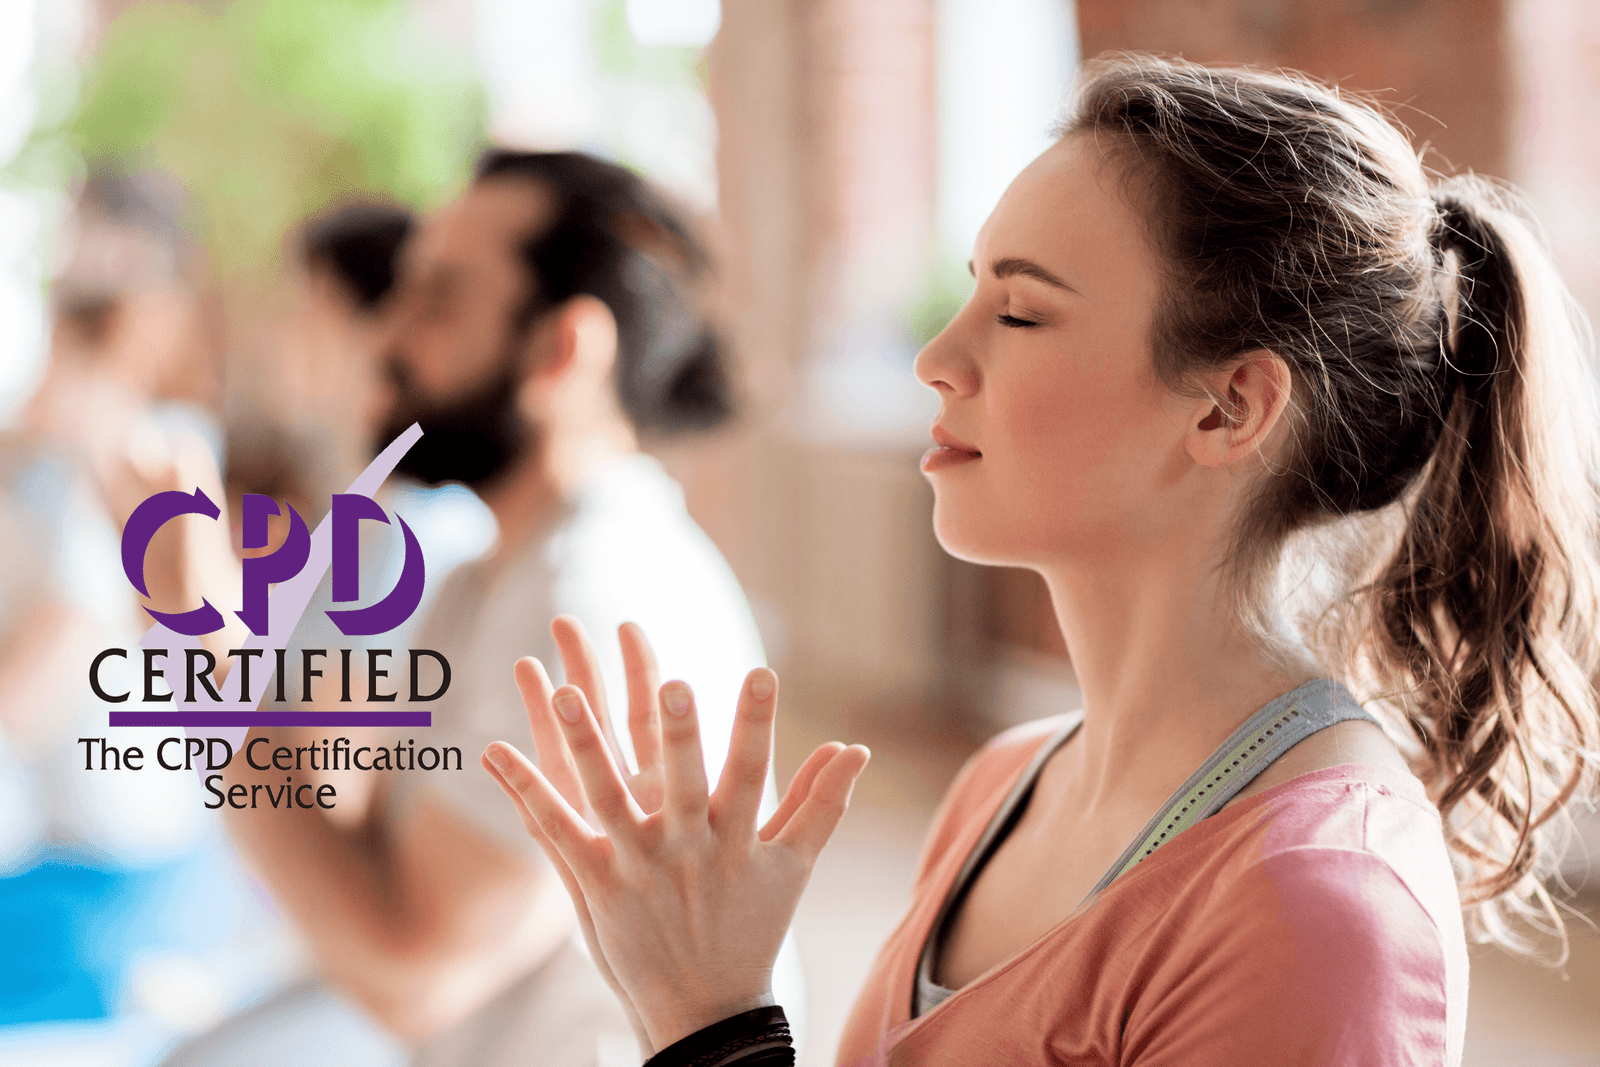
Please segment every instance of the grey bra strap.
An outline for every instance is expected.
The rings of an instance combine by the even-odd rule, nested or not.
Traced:
[[[1218,747],[1210,758],[1187,780],[1085,897],[1090,899],[1176,835],[1219,810],[1289,748],[1314,733],[1342,721],[1360,719],[1375,723],[1342,685],[1331,679],[1324,678],[1311,681],[1269,703],[1243,724]]]

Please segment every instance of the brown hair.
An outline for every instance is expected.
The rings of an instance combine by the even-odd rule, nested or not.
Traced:
[[[1526,948],[1510,919],[1519,915],[1564,931],[1543,880],[1556,869],[1566,803],[1590,788],[1600,727],[1592,685],[1598,653],[1596,421],[1588,333],[1547,256],[1508,192],[1474,175],[1431,185],[1414,147],[1376,107],[1303,76],[1117,55],[1088,65],[1063,135],[1094,135],[1125,168],[1170,275],[1151,338],[1157,370],[1173,388],[1193,394],[1194,373],[1267,349],[1287,362],[1292,376],[1290,440],[1243,516],[1230,556],[1243,616],[1281,652],[1294,646],[1346,681],[1388,720],[1441,812],[1476,937]],[[1317,573],[1338,579],[1312,612],[1273,618],[1289,586],[1303,593]]]

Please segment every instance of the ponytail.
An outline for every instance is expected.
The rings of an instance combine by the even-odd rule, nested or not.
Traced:
[[[1568,802],[1592,787],[1598,737],[1595,698],[1597,591],[1594,537],[1597,522],[1592,381],[1581,324],[1565,305],[1565,291],[1530,230],[1493,187],[1478,179],[1457,179],[1434,194],[1439,211],[1432,238],[1444,282],[1442,428],[1432,457],[1410,499],[1399,545],[1369,590],[1369,665],[1421,744],[1416,769],[1440,808],[1448,840],[1460,859],[1463,899],[1483,936],[1516,944],[1509,917],[1559,919],[1542,884],[1559,859],[1560,819]]]

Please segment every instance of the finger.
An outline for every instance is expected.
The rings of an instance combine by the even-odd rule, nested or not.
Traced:
[[[582,811],[586,806],[578,771],[569,751],[552,702],[554,688],[542,663],[534,657],[523,657],[514,665],[514,677],[525,706],[539,766],[548,780],[575,809]]]
[[[660,698],[665,711],[662,722],[663,742],[664,807],[684,817],[703,817],[708,802],[706,777],[693,693],[684,681],[671,681],[661,687]]]
[[[581,886],[577,881],[570,867],[542,830],[521,796],[494,764],[486,750],[481,763],[512,800],[525,829],[540,847],[553,867],[557,872],[575,905],[582,912],[587,912],[586,903]]]
[[[770,766],[777,693],[777,676],[768,668],[758,668],[750,672],[741,691],[728,752],[712,803],[713,817],[719,827],[735,833],[753,834]]]
[[[774,841],[788,846],[812,863],[831,836],[847,808],[853,785],[871,757],[865,746],[853,745],[840,752],[818,773],[806,799]]]
[[[497,772],[496,779],[515,802],[520,801],[534,821],[543,837],[575,874],[594,861],[594,847],[601,839],[538,770],[519,751],[503,742],[493,742],[484,753],[483,761]]]
[[[584,890],[569,866],[545,835],[519,795],[506,781],[490,760],[486,751],[482,764],[514,801],[520,818],[532,838],[537,842],[559,877],[573,904],[593,960],[603,964],[604,956],[598,941]],[[612,977],[607,977],[619,997],[626,998]]]
[[[567,684],[577,686],[583,693],[598,722],[607,746],[619,768],[626,774],[627,766],[613,732],[598,656],[581,622],[574,617],[562,615],[551,621],[551,632],[556,641],[564,666]]]
[[[661,758],[661,729],[659,699],[660,682],[658,665],[652,649],[642,629],[636,624],[629,622],[619,627],[618,634],[625,668],[628,698],[628,723],[636,761],[641,774],[645,768],[659,765]]]
[[[552,699],[567,746],[576,764],[589,805],[608,835],[615,837],[631,836],[645,817],[629,791],[583,692],[575,685],[567,684],[556,690]]]
[[[827,742],[814,751],[795,774],[776,811],[762,828],[759,835],[762,841],[770,841],[779,834],[808,796],[817,775],[845,746],[838,742]]]
[[[514,799],[519,815],[526,829],[539,846],[559,878],[572,904],[593,960],[603,962],[604,956],[596,932],[584,889],[565,860],[543,832],[519,795],[512,789],[487,757],[486,752],[483,764],[506,792]],[[625,999],[625,995],[607,969],[609,982],[618,996]]]

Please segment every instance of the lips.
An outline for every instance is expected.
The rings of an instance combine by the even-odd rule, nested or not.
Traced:
[[[932,438],[939,447],[972,454],[976,456],[982,454],[977,448],[956,437],[940,426],[934,425],[931,431]]]
[[[921,460],[920,467],[924,473],[931,473],[971,463],[981,458],[981,452],[974,447],[951,434],[936,424],[932,429],[932,436],[936,446],[925,453]]]

